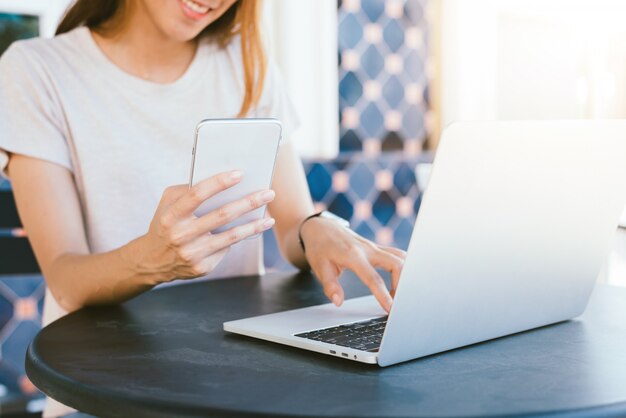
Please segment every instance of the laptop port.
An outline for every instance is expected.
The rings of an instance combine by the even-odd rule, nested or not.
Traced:
[[[346,353],[342,353],[342,356],[347,357],[348,357],[350,356]]]
[[[334,350],[330,350],[331,355],[332,354],[336,354],[335,355],[338,353]]]

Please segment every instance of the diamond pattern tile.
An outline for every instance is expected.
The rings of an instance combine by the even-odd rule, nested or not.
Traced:
[[[45,284],[42,277],[38,275],[0,275],[0,384],[15,392],[20,392],[24,395],[32,395],[37,392],[26,378],[24,367],[24,360],[27,347],[40,328],[42,308],[45,291]]]
[[[349,72],[342,78],[340,82],[339,87],[340,96],[342,103],[348,106],[352,106],[356,104],[363,93],[362,84],[354,73]]]
[[[326,168],[321,164],[315,162],[311,167],[309,172],[311,176],[315,178],[315,182],[310,183],[309,185],[312,197],[316,201],[322,201],[330,189],[332,184],[332,172]]]
[[[345,49],[354,48],[358,44],[361,39],[363,35],[363,25],[357,19],[354,15],[347,15],[340,23],[338,28],[338,32],[339,36],[338,39],[340,47]]]
[[[404,87],[402,83],[399,78],[395,76],[391,76],[385,84],[382,91],[383,96],[389,106],[393,108],[398,107],[402,102],[405,96],[404,91]]]
[[[395,204],[394,200],[387,191],[382,191],[372,205],[374,216],[382,226],[383,224],[385,227],[395,214]]]
[[[361,5],[363,12],[367,17],[370,21],[375,22],[379,20],[383,13],[385,8],[385,0],[368,0],[363,2],[362,0]]]
[[[339,25],[338,38],[339,56],[340,152],[347,153],[364,150],[370,157],[388,151],[404,151],[408,154],[415,154],[415,150],[421,150],[428,134],[424,122],[428,108],[427,79],[424,62],[428,53],[427,48],[428,27],[424,11],[430,0],[348,0],[339,2],[338,11]]]
[[[340,139],[340,148],[347,152],[357,152],[362,150],[363,144],[359,136],[352,130],[348,130],[344,132]]]
[[[11,331],[11,338],[7,338],[2,345],[2,358],[7,360],[20,375],[25,375],[24,364],[24,356],[28,346],[41,327],[38,323],[29,320],[27,321],[21,321],[15,324],[15,326]]]
[[[405,59],[405,68],[413,70],[407,72],[408,77],[413,81],[422,81],[424,72],[424,61],[423,56],[418,51],[414,50],[408,53]]]
[[[383,37],[387,45],[391,51],[395,53],[398,52],[403,45],[405,40],[404,37],[404,27],[400,24],[398,20],[390,20],[385,27],[383,33]]]
[[[355,193],[358,198],[363,199],[367,199],[367,198],[375,184],[375,179],[374,174],[365,162],[360,162],[353,165],[351,172],[350,187],[353,193]]]
[[[380,136],[383,132],[383,125],[384,119],[383,115],[378,107],[375,103],[369,103],[363,111],[361,115],[361,125],[364,132],[370,137],[375,137]]]
[[[392,131],[386,134],[382,141],[381,150],[385,152],[394,151],[402,151],[404,144],[402,138],[398,132]]]
[[[370,45],[365,51],[362,56],[361,62],[362,68],[366,75],[371,79],[375,79],[380,74],[384,67],[384,58],[378,50],[376,46]]]
[[[353,214],[353,206],[350,200],[342,193],[338,193],[333,199],[328,206],[328,210],[332,212],[345,219],[351,219]]]
[[[411,168],[410,165],[405,162],[401,162],[398,167],[394,175],[394,186],[402,196],[406,196],[410,192],[412,187],[416,184],[416,179],[414,169]]]

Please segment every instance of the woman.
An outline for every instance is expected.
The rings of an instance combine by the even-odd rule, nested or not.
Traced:
[[[0,60],[0,168],[11,179],[20,215],[47,283],[44,324],[86,305],[118,303],[158,285],[178,280],[262,273],[260,240],[245,239],[274,226],[280,249],[289,262],[302,269],[312,268],[329,299],[339,307],[344,297],[338,278],[344,268],[352,269],[367,285],[383,307],[389,311],[405,252],[375,245],[330,219],[315,216],[301,164],[288,137],[298,123],[274,63],[266,63],[259,32],[260,3],[252,0],[77,0],[67,13],[54,39],[16,42]],[[235,117],[275,117],[282,120],[287,141],[281,146],[272,187],[196,219],[192,211],[205,200],[236,184],[246,172],[222,173],[189,189],[186,184],[194,126],[203,118]],[[267,204],[272,217],[211,235],[211,231],[251,210]],[[392,272],[391,296],[375,268],[382,268]],[[50,404],[45,416],[59,415],[63,411]]]

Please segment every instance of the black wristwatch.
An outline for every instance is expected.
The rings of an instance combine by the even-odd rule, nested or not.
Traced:
[[[299,242],[303,252],[305,252],[305,247],[303,239],[301,234],[302,226],[309,220],[313,218],[319,217],[332,220],[339,223],[342,227],[349,228],[350,224],[347,220],[336,215],[331,212],[325,210],[320,212],[313,214],[304,219],[301,223],[298,230],[298,234]]]

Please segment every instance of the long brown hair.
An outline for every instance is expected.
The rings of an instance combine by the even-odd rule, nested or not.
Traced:
[[[263,47],[260,31],[261,0],[239,0],[217,20],[209,25],[199,36],[207,36],[212,38],[223,47],[227,45],[235,35],[240,35],[244,77],[244,85],[245,93],[238,117],[245,116],[253,106],[257,105],[261,97],[266,71],[266,57]],[[127,0],[76,0],[68,10],[57,28],[56,35],[63,34],[81,26],[85,26],[99,33],[106,33],[114,29],[117,22],[113,19],[119,19]]]

